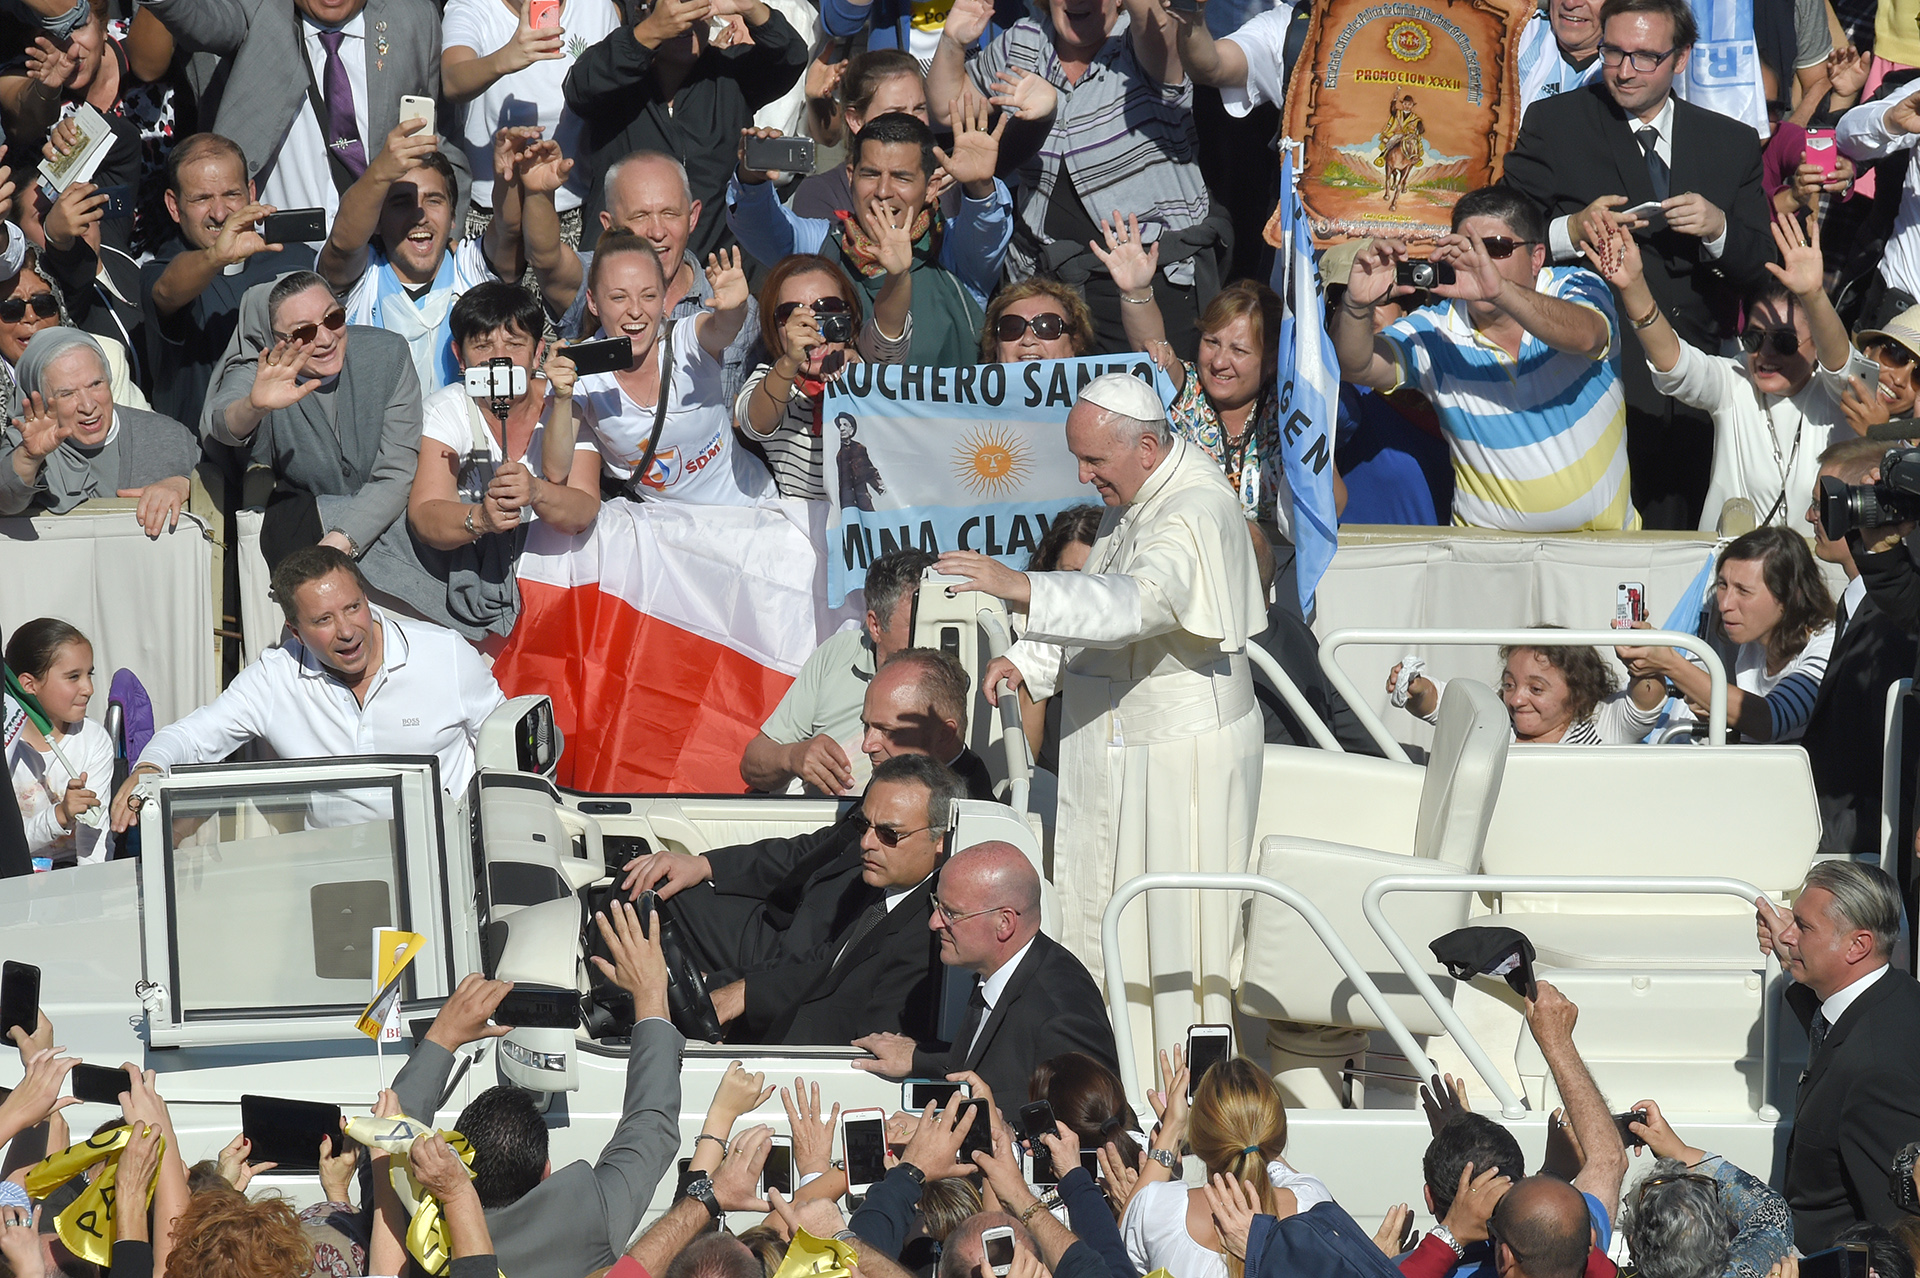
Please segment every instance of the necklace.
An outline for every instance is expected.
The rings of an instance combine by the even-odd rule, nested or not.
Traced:
[[[1766,433],[1780,477],[1780,492],[1761,521],[1762,526],[1772,524],[1776,515],[1781,512],[1787,500],[1792,470],[1797,463],[1805,422],[1804,413],[1796,428],[1790,454],[1783,460],[1772,418],[1769,413],[1765,418]]]

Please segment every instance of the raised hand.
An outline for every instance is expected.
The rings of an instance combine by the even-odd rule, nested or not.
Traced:
[[[782,137],[781,130],[770,128],[750,128],[742,128],[737,151],[737,173],[742,183],[757,184],[771,180],[782,181],[787,175],[779,170],[761,170],[749,168],[746,163],[746,147],[750,140]]]
[[[1766,262],[1766,269],[1797,296],[1804,297],[1823,291],[1824,279],[1824,259],[1820,247],[1818,221],[1813,219],[1806,231],[1802,231],[1798,218],[1790,214],[1776,214],[1772,222],[1772,234],[1784,265]]]
[[[1368,305],[1410,294],[1415,290],[1396,284],[1397,265],[1409,257],[1405,241],[1377,237],[1355,256],[1349,275],[1347,301],[1356,306]]]
[[[42,459],[50,455],[67,439],[73,435],[75,429],[70,425],[62,425],[37,391],[28,395],[23,416],[14,419],[13,425],[21,432],[23,445],[30,458]]]
[[[1456,233],[1443,238],[1430,256],[1433,263],[1452,263],[1456,271],[1455,283],[1438,285],[1432,290],[1436,295],[1465,300],[1492,301],[1496,299],[1507,282],[1496,267],[1480,236]]]
[[[0,208],[12,209],[16,187],[12,177],[12,169],[8,166],[0,164]],[[4,157],[7,149],[4,145],[0,145],[0,157]]]
[[[0,1125],[15,1132],[37,1125],[68,1106],[80,1102],[73,1096],[60,1097],[60,1092],[67,1074],[81,1062],[78,1058],[60,1055],[65,1049],[51,1046],[36,1051],[26,1059],[23,1079],[0,1105]],[[16,1030],[16,1044],[20,1041]]]
[[[891,213],[883,200],[876,198],[869,202],[867,221],[876,241],[876,258],[889,275],[906,274],[912,268],[914,243],[912,228],[916,211],[907,208]]]
[[[984,33],[992,21],[993,13],[992,0],[956,0],[949,12],[942,31],[943,37],[954,41],[964,49],[974,44]]]
[[[1584,252],[1594,270],[1616,288],[1622,288],[1640,281],[1643,276],[1643,264],[1638,242],[1622,225],[1609,221],[1603,221],[1595,227],[1595,234],[1584,243]]]
[[[1756,898],[1757,918],[1757,940],[1762,957],[1778,956],[1784,964],[1789,956],[1782,938],[1792,923],[1792,914],[1790,910],[1772,905],[1765,896]]]
[[[737,1059],[729,1064],[709,1106],[709,1115],[718,1114],[727,1116],[729,1123],[756,1109],[774,1093],[775,1087],[764,1083],[764,1072],[748,1073]]]
[[[1630,203],[1625,195],[1602,196],[1582,210],[1570,215],[1568,227],[1569,236],[1576,245],[1593,239],[1604,225],[1621,225],[1638,226],[1646,224],[1640,218],[1616,211]]]
[[[1158,241],[1149,247],[1142,244],[1138,216],[1129,212],[1124,218],[1116,209],[1111,222],[1103,218],[1099,224],[1105,240],[1104,249],[1100,243],[1089,242],[1089,248],[1104,265],[1122,294],[1136,292],[1151,286],[1157,272],[1158,258]]]
[[[249,393],[249,402],[255,410],[265,413],[289,407],[313,393],[319,386],[318,380],[300,383],[299,376],[313,347],[313,342],[291,342],[281,341],[261,351],[252,388]]]
[[[793,363],[796,371],[806,361],[813,349],[821,345],[822,341],[818,320],[808,305],[796,306],[781,329],[786,355]],[[829,793],[840,793],[839,789]]]
[[[319,1151],[319,1178],[325,1200],[329,1202],[347,1202],[358,1160],[358,1146],[342,1134],[323,1136]]]
[[[991,86],[992,91],[988,100],[992,105],[1020,119],[1029,121],[1041,119],[1053,113],[1057,104],[1057,92],[1046,79],[1030,71],[1006,69],[997,74]]]
[[[617,899],[596,917],[599,929],[613,958],[612,962],[593,955],[592,962],[604,976],[634,997],[636,1021],[652,1016],[667,1019],[667,973],[661,945],[659,914],[651,912],[644,930],[633,906]]]
[[[529,147],[540,140],[544,129],[539,126],[511,126],[498,129],[493,136],[492,164],[495,181],[516,182],[523,157]]]
[[[44,217],[44,232],[50,247],[66,250],[104,219],[108,202],[108,196],[90,182],[73,182],[63,191]]]
[[[245,1134],[236,1136],[221,1152],[217,1161],[217,1167],[222,1177],[237,1191],[244,1193],[254,1175],[276,1168],[278,1163],[270,1162],[255,1164],[246,1161],[251,1149],[251,1144]]]
[[[796,1077],[792,1091],[780,1087],[782,1103],[787,1112],[793,1144],[794,1167],[802,1174],[823,1173],[830,1169],[834,1134],[840,1112],[840,1103],[834,1102],[829,1113],[822,1113],[819,1085],[815,1083],[809,1088],[803,1079]]]
[[[80,144],[81,136],[78,120],[72,116],[58,123],[49,130],[47,138],[42,147],[42,157],[48,161],[57,162],[73,151]]]
[[[277,211],[275,207],[259,203],[250,203],[229,216],[222,225],[211,249],[212,256],[222,267],[247,260],[255,253],[265,251],[280,252],[284,245],[267,243],[262,234],[253,228],[268,215]]]
[[[635,39],[641,44],[654,48],[685,33],[697,22],[705,22],[712,13],[711,0],[659,0],[634,30]]]
[[[1920,133],[1920,91],[1903,99],[1890,109],[1884,118],[1886,126],[1889,130],[1897,130],[1909,133]]]
[[[848,64],[847,60],[831,63],[816,58],[809,63],[805,79],[805,96],[811,100],[833,100]]]
[[[1106,1194],[1116,1213],[1123,1214],[1126,1206],[1139,1186],[1146,1157],[1143,1152],[1140,1165],[1129,1166],[1120,1156],[1116,1145],[1109,1143],[1100,1147],[1097,1155]],[[1077,1137],[1073,1143],[1077,1151]]]
[[[557,342],[550,347],[541,372],[556,397],[564,399],[572,396],[577,380],[577,367],[565,352],[566,348]]]
[[[1842,48],[1836,48],[1829,55],[1828,70],[1831,91],[1836,97],[1856,98],[1863,88],[1871,68],[1871,55],[1860,51],[1850,44]]]
[[[1157,1147],[1177,1150],[1185,1137],[1189,1111],[1187,1091],[1190,1074],[1184,1054],[1184,1045],[1176,1044],[1169,1052],[1163,1049],[1160,1053],[1161,1090],[1148,1093],[1147,1099],[1159,1120],[1159,1132],[1155,1143]]]
[[[550,194],[557,191],[568,182],[574,167],[574,161],[564,155],[559,144],[552,140],[541,140],[523,148],[516,157],[514,176],[525,194]]]
[[[975,198],[982,198],[990,192],[999,153],[1000,140],[1011,116],[1003,111],[997,124],[990,131],[987,124],[992,110],[987,102],[970,91],[964,91],[950,106],[950,115],[955,133],[953,150],[951,155],[936,146],[934,153],[939,164]]]
[[[368,167],[366,176],[372,180],[389,185],[398,181],[438,147],[438,139],[427,127],[426,121],[415,118],[401,121],[387,136],[384,148]]]
[[[26,72],[31,80],[51,88],[63,88],[78,65],[77,57],[68,49],[62,48],[46,37],[40,36],[25,51]]]
[[[444,1204],[453,1198],[468,1193],[477,1193],[467,1167],[438,1131],[415,1139],[409,1148],[408,1163],[415,1179]]]
[[[1876,390],[1870,389],[1856,377],[1850,377],[1848,388],[1841,397],[1840,406],[1847,423],[1856,434],[1863,436],[1871,426],[1890,420],[1891,415],[1886,402]]]
[[[712,294],[707,303],[708,308],[716,312],[736,310],[747,305],[750,293],[738,246],[708,256],[706,275]]]
[[[530,2],[525,0],[520,4],[516,29],[509,42],[493,55],[504,75],[522,70],[536,62],[558,59],[564,56],[564,32],[557,28],[533,28],[530,23]]]
[[[1470,1112],[1466,1098],[1465,1081],[1448,1074],[1437,1074],[1419,1087],[1420,1100],[1430,1126],[1430,1132],[1436,1136],[1454,1117]]]

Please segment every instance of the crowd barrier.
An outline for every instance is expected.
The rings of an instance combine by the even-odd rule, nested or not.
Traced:
[[[42,615],[62,618],[82,630],[94,644],[95,692],[88,717],[104,720],[110,677],[119,667],[133,670],[151,696],[156,724],[163,725],[210,701],[219,691],[221,548],[210,524],[194,514],[182,514],[177,529],[150,540],[138,525],[131,498],[87,502],[65,516],[0,518],[0,630],[9,636],[19,624]]]

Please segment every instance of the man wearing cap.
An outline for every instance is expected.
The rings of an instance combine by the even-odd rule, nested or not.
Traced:
[[[950,551],[935,566],[966,581],[952,589],[985,591],[1027,611],[1029,624],[1022,641],[984,671],[985,694],[996,704],[1001,679],[1036,700],[1058,694],[1064,700],[1053,880],[1062,906],[1058,938],[1094,972],[1102,973],[1101,914],[1117,885],[1148,871],[1243,872],[1247,866],[1261,780],[1262,728],[1246,654],[1247,642],[1266,627],[1264,596],[1240,503],[1216,464],[1195,446],[1170,435],[1163,403],[1145,383],[1124,373],[1090,381],[1066,420],[1066,444],[1108,508],[1082,572],[1018,573],[976,552]],[[1226,895],[1156,893],[1123,920],[1122,945],[1128,989],[1155,992],[1134,1006],[1136,1068],[1150,1078],[1153,1048],[1178,1042],[1192,1022],[1229,1020],[1235,932],[1232,903]]]

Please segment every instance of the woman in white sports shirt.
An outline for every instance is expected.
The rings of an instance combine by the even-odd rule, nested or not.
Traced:
[[[707,277],[713,292],[708,311],[664,331],[664,275],[654,250],[645,240],[624,231],[607,231],[599,238],[588,280],[588,316],[597,326],[592,339],[626,336],[632,344],[633,364],[628,370],[580,376],[576,390],[599,444],[606,471],[621,481],[632,496],[710,505],[746,505],[775,494],[772,479],[764,464],[735,440],[732,414],[723,389],[720,358],[746,320],[749,291],[736,248],[708,258]],[[650,462],[648,458],[665,375],[665,414]]]

